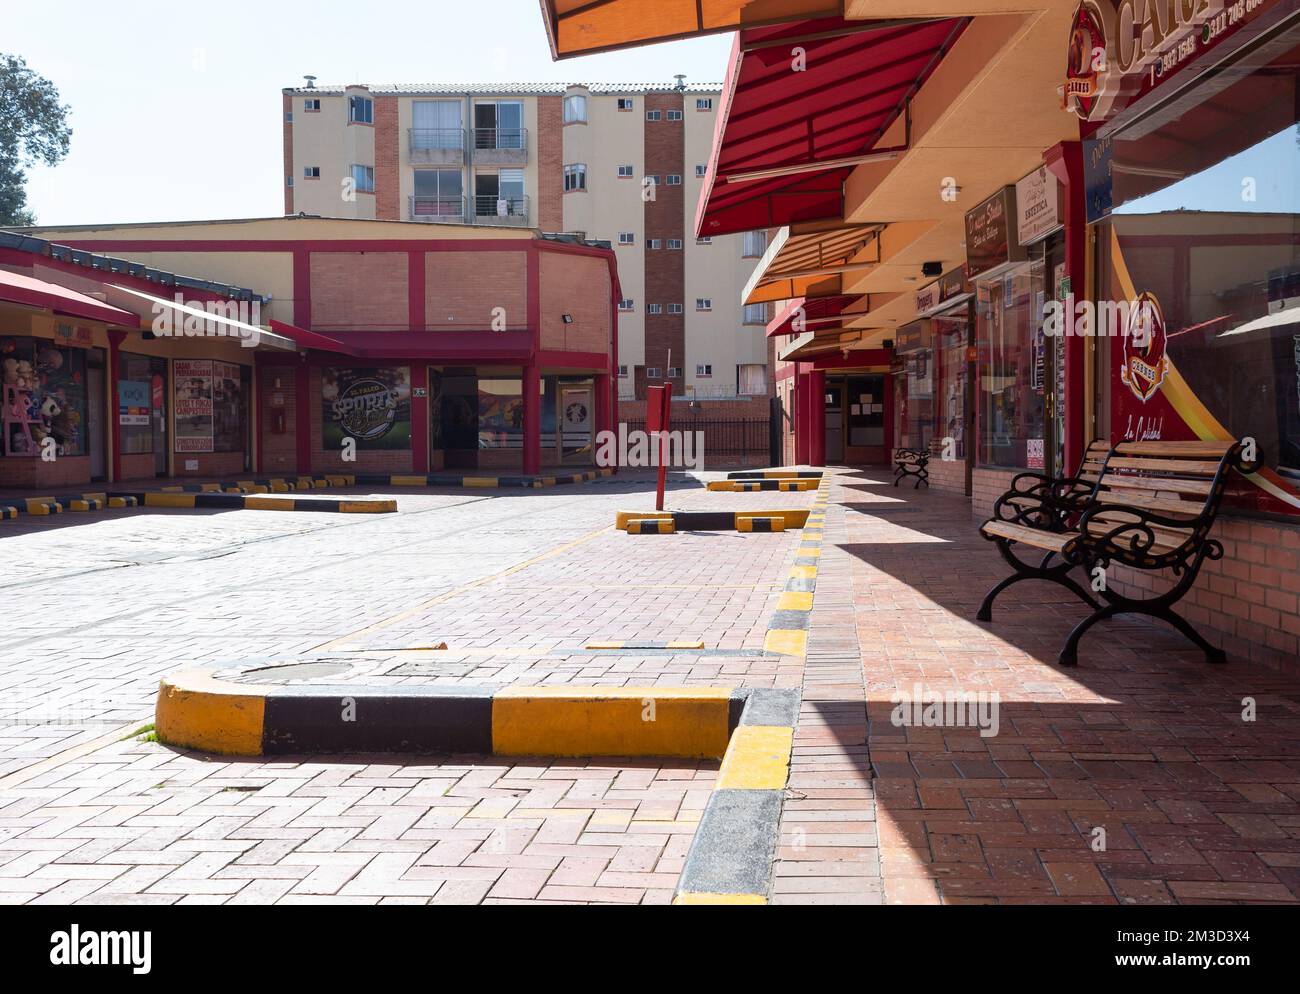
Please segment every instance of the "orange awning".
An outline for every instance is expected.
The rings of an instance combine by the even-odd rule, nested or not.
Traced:
[[[541,0],[542,12],[553,57],[559,59],[646,44],[795,20],[842,14],[842,3],[838,0]]]

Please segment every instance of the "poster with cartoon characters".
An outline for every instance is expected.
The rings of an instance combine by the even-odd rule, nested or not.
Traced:
[[[3,381],[3,390],[0,394],[0,424],[3,430],[3,455],[38,457],[51,450],[56,456],[81,456],[86,454],[86,383],[84,350],[59,347],[44,340],[14,337],[0,340],[0,377]]]

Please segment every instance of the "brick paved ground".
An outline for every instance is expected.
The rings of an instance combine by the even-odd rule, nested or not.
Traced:
[[[182,665],[320,652],[355,658],[366,680],[802,686],[804,692],[773,888],[774,903],[1295,900],[1300,887],[1300,681],[1238,663],[1212,670],[1161,627],[1126,620],[1097,627],[1086,639],[1075,671],[1051,664],[1079,609],[1045,585],[1020,584],[1001,598],[991,626],[971,621],[980,598],[1002,570],[961,500],[888,487],[884,475],[840,473],[832,487],[807,660],[764,656],[759,649],[797,543],[793,535],[625,536],[610,529],[614,510],[649,506],[647,483],[629,480],[528,493],[401,493],[402,514],[367,518],[262,512],[111,512],[88,520],[4,524],[0,615],[0,899],[11,901],[665,901],[670,895],[717,764],[506,762],[483,757],[337,757],[299,762],[222,762],[122,736],[149,719],[158,677]],[[979,688],[1001,694],[1000,734],[892,726],[890,694]],[[692,484],[670,499],[679,508],[807,506],[812,494],[711,494]],[[701,638],[706,652],[582,652],[585,642]],[[1258,721],[1241,721],[1241,699],[1258,701]],[[1092,849],[1095,828],[1105,829],[1105,850]],[[442,640],[448,651],[408,651]]]

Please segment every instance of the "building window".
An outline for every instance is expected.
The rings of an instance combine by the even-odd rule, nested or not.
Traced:
[[[646,375],[647,379],[660,379],[660,369],[657,367],[646,367]]]
[[[695,102],[697,112],[698,111],[711,111],[713,107],[713,102],[712,98],[697,98]]]
[[[621,178],[631,178],[634,174],[634,169],[633,165],[620,165],[617,167],[618,177]]]
[[[621,112],[629,112],[634,109],[632,97],[621,97],[617,99],[617,110]]]
[[[585,164],[572,164],[563,166],[564,192],[581,191],[586,191],[586,172],[587,168]]]
[[[680,367],[669,367],[667,371],[667,378],[672,379],[680,378],[681,374],[681,370]]]
[[[680,121],[684,118],[682,112],[678,110],[669,110],[667,113],[667,121]]]
[[[619,232],[618,237],[618,243],[621,245],[631,245],[635,243],[635,236],[634,232]]]
[[[657,238],[648,239],[648,248],[652,250],[657,250],[661,248],[661,240]]]
[[[743,239],[743,256],[747,258],[760,257],[765,253],[767,246],[767,233],[763,230],[744,232]]]
[[[662,313],[662,305],[658,303],[647,304],[647,314],[657,315]]]
[[[668,250],[681,250],[683,247],[683,243],[681,239],[668,239]]]
[[[621,378],[627,378],[629,369],[627,365],[619,365],[618,370],[618,376]]]
[[[657,121],[661,120],[661,111],[657,110],[648,110],[646,113],[646,121]]]
[[[743,313],[743,323],[749,325],[765,325],[768,323],[767,308],[767,303],[761,303],[757,304],[748,304],[744,306]]]
[[[305,166],[303,179],[316,180],[320,178],[320,166]]]
[[[680,186],[682,183],[682,176],[679,174],[668,174],[666,181],[668,186]]]
[[[619,310],[629,312],[634,310],[634,300],[630,298],[624,298],[619,300]]]
[[[712,244],[712,238],[709,236],[704,236],[696,239],[696,244],[700,246],[706,246]]]
[[[695,167],[695,176],[698,178],[702,178],[706,175],[707,169],[707,164],[697,164]]]
[[[563,120],[565,124],[574,123],[585,123],[587,119],[587,99],[585,95],[570,95],[565,97],[563,111]]]
[[[349,123],[366,124],[373,124],[373,99],[352,95],[349,99]]]
[[[684,310],[682,303],[668,303],[668,314],[682,314]]]
[[[702,378],[712,377],[712,369],[711,364],[697,364],[696,372],[696,376]]]
[[[755,364],[738,364],[737,369],[737,393],[742,396],[759,396],[767,394],[766,373],[766,365],[762,363]]]
[[[697,311],[712,311],[712,302],[711,298],[696,298],[695,306]]]
[[[294,186],[294,176],[290,175],[286,177],[286,184],[289,188]]]
[[[374,170],[372,166],[353,164],[352,169],[352,178],[356,192],[373,193],[375,189],[374,178]]]
[[[304,100],[303,108],[304,112],[319,112],[321,106],[319,98],[310,98]]]

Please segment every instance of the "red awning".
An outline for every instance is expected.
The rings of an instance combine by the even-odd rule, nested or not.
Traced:
[[[795,300],[769,324],[766,333],[767,337],[800,333],[807,331],[818,333],[841,330],[845,310],[852,304],[862,299],[862,295],[839,295]],[[795,319],[802,312],[803,327],[796,329],[794,325]]]
[[[302,348],[366,359],[432,359],[469,364],[494,362],[515,363],[527,361],[532,343],[532,333],[528,331],[495,332],[486,328],[473,331],[341,331],[324,334],[274,320],[269,323],[273,331],[289,339]]]
[[[47,309],[58,315],[102,322],[112,325],[135,329],[139,327],[140,319],[134,314],[62,286],[21,274],[0,270],[0,300]]]
[[[712,236],[843,216],[843,182],[857,163],[844,161],[876,151],[880,140],[964,29],[969,18],[868,22],[825,18],[740,31],[734,46],[709,165],[696,218],[697,235]],[[778,175],[752,175],[779,170]]]

